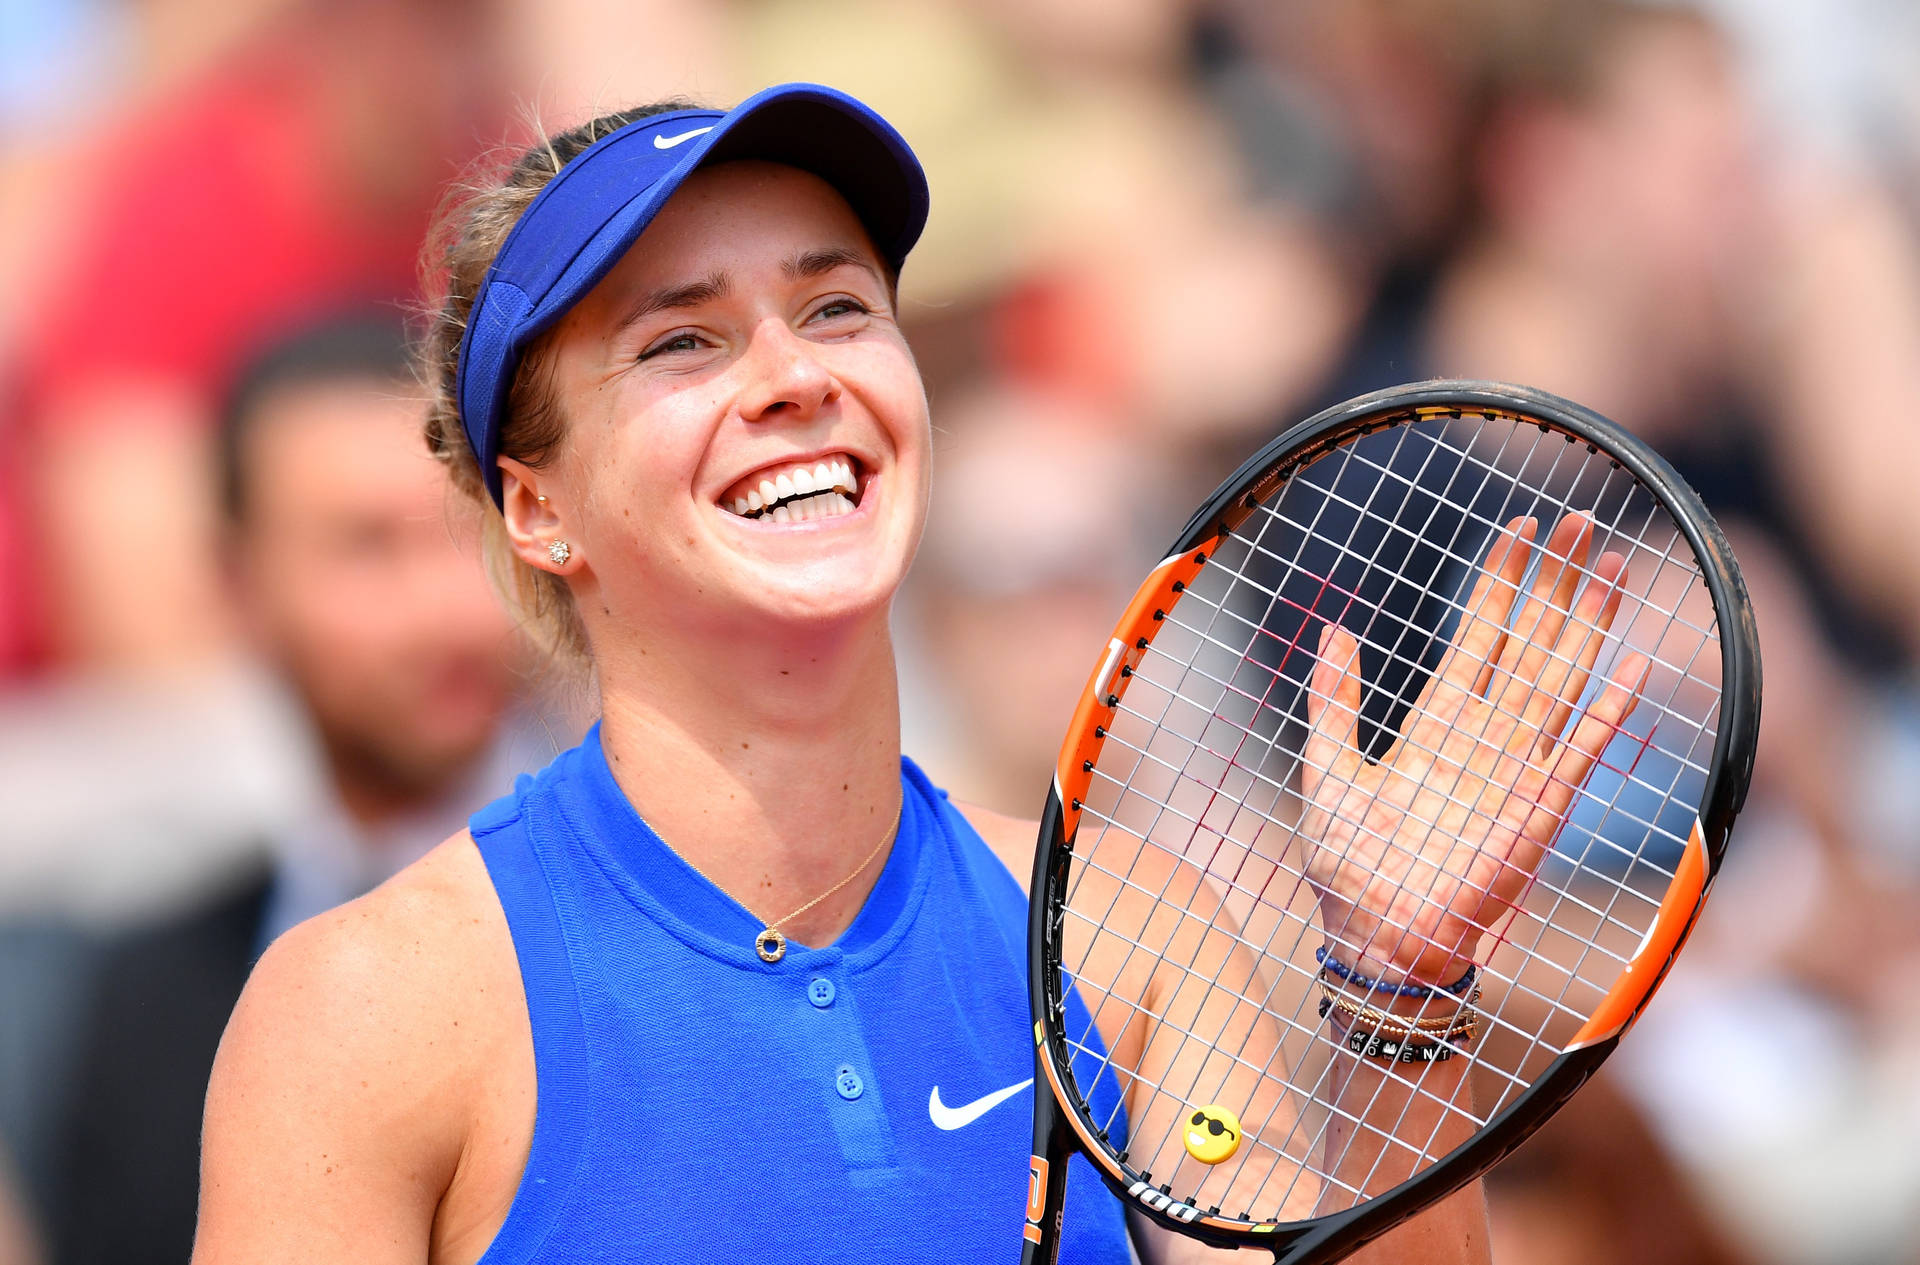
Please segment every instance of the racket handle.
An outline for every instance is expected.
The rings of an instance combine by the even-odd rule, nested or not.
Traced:
[[[1069,1151],[1064,1121],[1045,1076],[1045,1069],[1038,1067],[1034,1090],[1034,1152],[1031,1160],[1021,1265],[1056,1265],[1059,1255]]]

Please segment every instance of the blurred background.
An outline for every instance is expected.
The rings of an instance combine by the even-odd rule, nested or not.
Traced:
[[[1501,1262],[1920,1263],[1920,331],[1920,10],[1909,0],[1287,0],[255,0],[7,0],[0,21],[0,804],[0,1264],[184,1260],[192,1228],[196,1124],[214,1043],[253,956],[281,929],[379,882],[581,731],[586,706],[520,650],[419,442],[404,352],[421,238],[436,197],[475,159],[604,110],[678,94],[724,105],[779,79],[820,79],[873,101],[917,146],[933,182],[934,218],[904,277],[903,307],[933,400],[940,463],[931,531],[899,613],[911,751],[960,797],[1022,815],[1037,809],[1069,705],[1128,590],[1194,501],[1270,434],[1349,394],[1431,375],[1514,379],[1574,397],[1646,436],[1699,488],[1736,543],[1762,624],[1768,682],[1760,770],[1714,900],[1660,1003],[1591,1089],[1489,1180]]]

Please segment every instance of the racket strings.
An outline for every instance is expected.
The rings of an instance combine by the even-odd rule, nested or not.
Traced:
[[[1457,802],[1457,800],[1454,801]]]
[[[1283,860],[1298,848],[1306,730],[1292,717],[1315,657],[1300,641],[1313,619],[1341,624],[1374,655],[1407,671],[1409,688],[1430,673],[1425,657],[1452,622],[1471,618],[1469,593],[1482,561],[1461,547],[1463,536],[1504,528],[1483,506],[1492,487],[1505,514],[1519,498],[1543,524],[1564,504],[1504,467],[1520,426],[1509,424],[1491,460],[1475,455],[1489,423],[1479,423],[1461,449],[1443,442],[1437,426],[1399,425],[1384,460],[1352,443],[1311,464],[1333,466],[1324,484],[1295,475],[1216,550],[1136,667],[1086,791],[1084,837],[1065,909],[1086,949],[1067,969],[1095,1014],[1115,1004],[1128,1010],[1110,1044],[1085,1031],[1070,1043],[1135,1089],[1135,1121],[1145,1121],[1162,1098],[1180,1108],[1205,1102],[1200,1081],[1224,1082],[1219,1066],[1287,1083],[1262,1118],[1249,1116],[1243,1158],[1196,1176],[1201,1190],[1237,1186],[1257,1155],[1270,1173],[1292,1164],[1282,1204],[1306,1181],[1354,1196],[1365,1186],[1337,1179],[1340,1156],[1317,1157],[1336,1121],[1382,1142],[1375,1168],[1396,1148],[1429,1163],[1432,1140],[1401,1137],[1406,1112],[1421,1095],[1479,1126],[1532,1080],[1530,1074],[1592,1010],[1650,922],[1670,873],[1646,844],[1684,845],[1661,811],[1684,800],[1681,782],[1706,775],[1695,755],[1718,709],[1718,685],[1694,671],[1718,635],[1654,596],[1674,571],[1684,598],[1700,586],[1690,553],[1679,561],[1672,523],[1638,486],[1617,489],[1613,463],[1585,502],[1613,510],[1593,531],[1593,548],[1624,548],[1637,572],[1611,636],[1650,657],[1680,634],[1682,652],[1653,665],[1670,682],[1664,694],[1641,699],[1653,722],[1642,735],[1616,729],[1632,758],[1601,754],[1615,785],[1604,799],[1588,784],[1568,810],[1556,845],[1518,898],[1483,970],[1482,1038],[1466,1053],[1499,1088],[1494,1105],[1481,1111],[1425,1087],[1430,1065],[1391,1065],[1375,1093],[1394,1083],[1411,1090],[1399,1121],[1382,1127],[1372,1110],[1338,1106],[1329,1093],[1332,1042],[1316,1013],[1311,950],[1327,932],[1314,920],[1306,865]],[[1206,1050],[1182,1084],[1159,1083],[1145,1066],[1117,1066],[1113,1054],[1137,1019],[1178,1042],[1165,1064],[1173,1069],[1188,1042]],[[1196,1020],[1216,997],[1228,1003],[1211,1024],[1182,1026],[1169,1003],[1157,1014],[1116,986],[1144,971],[1177,978],[1168,999],[1197,982]],[[1383,537],[1397,532],[1430,557],[1434,578],[1417,579],[1355,548],[1362,526]],[[1221,1045],[1242,1009],[1279,1027],[1286,1048],[1246,1057],[1256,1029],[1246,1024],[1231,1049]],[[1199,956],[1223,935],[1254,965],[1223,979],[1231,957],[1204,975]],[[1134,1137],[1129,1150],[1145,1162],[1166,1152],[1182,1111],[1171,1111],[1156,1137]],[[1557,451],[1545,477],[1575,489],[1588,480],[1591,451],[1567,474]],[[1398,587],[1438,614],[1431,627],[1387,606]],[[1082,969],[1100,943],[1125,945],[1120,962],[1090,979]],[[1116,909],[1131,897],[1150,906],[1134,937],[1117,927]],[[1415,434],[1428,445],[1411,477],[1396,468]],[[1426,483],[1438,461],[1455,460],[1438,494]],[[1344,540],[1322,528],[1331,509],[1348,517]],[[1354,475],[1373,478],[1364,499],[1340,493]],[[1417,494],[1432,501],[1415,527],[1403,521]],[[1452,521],[1451,539],[1437,544],[1433,528],[1444,507]],[[1516,461],[1524,471],[1540,451],[1540,429]],[[1564,562],[1587,583],[1605,583],[1591,566]],[[1102,908],[1086,884],[1091,876],[1111,888]],[[1310,553],[1334,556],[1323,577],[1308,565]],[[1448,566],[1464,577],[1449,591],[1435,588]],[[1159,882],[1142,879],[1141,860],[1155,854]],[[1386,576],[1387,592],[1369,600],[1368,581]],[[1358,563],[1360,575],[1336,585],[1342,564]],[[1292,1115],[1279,1139],[1269,1136],[1281,1111]],[[1420,655],[1402,650],[1409,635],[1428,643]],[[1447,789],[1439,804],[1475,811]],[[1657,744],[1664,771],[1641,767]],[[1299,616],[1297,632],[1287,637],[1282,612]],[[1628,797],[1653,800],[1653,811],[1633,811]],[[1472,494],[1449,499],[1464,474]],[[1497,1036],[1516,1048],[1490,1056]],[[1310,598],[1288,591],[1303,576]],[[1409,743],[1411,717],[1393,743]],[[1636,502],[1647,510],[1623,529]],[[1577,697],[1567,733],[1585,708]],[[1587,864],[1597,843],[1604,865]]]
[[[1342,939],[1337,932],[1329,933],[1308,918],[1269,900],[1264,889],[1249,888],[1236,883],[1227,883],[1230,892],[1239,893],[1299,923],[1304,931],[1317,929],[1327,940],[1354,953],[1358,953],[1359,945]],[[1556,900],[1571,901],[1597,921],[1610,921],[1621,933],[1636,936],[1642,933],[1642,928],[1610,915],[1609,911],[1575,897],[1565,889],[1542,883],[1539,887],[1552,893]],[[1136,883],[1127,875],[1083,859],[1077,862],[1113,881],[1116,886],[1152,899],[1163,899],[1164,894],[1155,892]],[[1589,943],[1585,950],[1611,959],[1614,964],[1624,967],[1630,959],[1629,954],[1612,950],[1603,945]],[[1110,922],[1103,922],[1070,908],[1067,912],[1088,926],[1116,936]],[[1291,878],[1296,886],[1307,882],[1305,871],[1277,865],[1275,869]],[[1650,906],[1649,917],[1659,902],[1630,889],[1624,889],[1624,893]],[[1235,936],[1240,946],[1253,950],[1271,950],[1271,944],[1253,942]],[[1102,814],[1089,810],[1094,819],[1103,825],[1124,829]],[[1568,1016],[1584,1021],[1587,1013],[1562,1006]],[[1560,999],[1536,993],[1538,999],[1551,1005],[1560,1005]],[[1146,951],[1145,946],[1129,940],[1133,947]],[[1515,987],[1528,987],[1516,982]],[[1209,872],[1208,879],[1217,878]]]
[[[1140,760],[1156,764],[1169,773],[1178,776],[1186,772],[1148,748],[1135,745],[1127,737],[1124,729],[1115,728],[1114,740]],[[1636,770],[1637,761],[1620,768],[1603,759],[1597,762],[1632,786],[1669,797],[1674,788],[1657,786],[1641,777]],[[1684,846],[1685,838],[1657,821],[1644,820],[1625,809],[1618,809],[1619,818],[1666,837],[1676,848]],[[1471,815],[1483,815],[1479,807],[1459,798],[1448,788],[1434,792],[1451,805]],[[1250,776],[1277,791],[1287,790],[1280,782],[1258,768],[1248,768]],[[1238,692],[1238,688],[1197,666],[1190,670],[1212,684]],[[1123,700],[1119,711],[1130,718],[1151,725],[1157,723]],[[1118,788],[1124,786],[1105,769],[1095,766],[1093,778]],[[1204,825],[1199,820],[1185,816],[1178,807],[1165,803],[1163,810],[1196,826]],[[1404,745],[1439,759],[1440,753],[1409,738],[1403,740]],[[1673,872],[1650,860],[1647,865],[1662,878],[1671,878]],[[1598,836],[1595,842],[1630,856],[1610,840]],[[1305,754],[1280,748],[1283,753],[1306,762]],[[1635,747],[1636,754],[1645,749],[1647,742],[1643,738]],[[1207,754],[1224,759],[1220,752],[1207,748]],[[1690,761],[1681,761],[1684,766],[1693,767]]]
[[[1603,759],[1595,762],[1598,766],[1627,780],[1642,790],[1670,796],[1672,789],[1659,787],[1641,778],[1632,765],[1622,768]],[[1184,771],[1152,751],[1136,746],[1121,737],[1117,741],[1141,759],[1157,764],[1177,775]],[[1685,845],[1684,837],[1656,822],[1639,820],[1623,809],[1623,816],[1628,820],[1662,834],[1677,847]],[[1258,702],[1235,686],[1209,673],[1203,668],[1196,666],[1191,670],[1195,675],[1251,701]],[[1115,713],[1149,724],[1156,723],[1122,699]],[[1401,740],[1404,746],[1437,758],[1442,754],[1432,747],[1413,741],[1410,736]],[[1706,770],[1691,760],[1684,757],[1676,760],[1682,770],[1705,775]],[[1108,773],[1096,766],[1092,775],[1117,786],[1123,786]],[[1469,808],[1465,802],[1453,797],[1450,791],[1437,791],[1456,807]],[[1253,769],[1252,776],[1278,786],[1270,776]],[[1282,750],[1283,753],[1304,761],[1304,753]],[[1169,614],[1167,623],[1184,629],[1188,627],[1175,620]],[[1209,748],[1206,754],[1225,759],[1222,754]],[[1672,871],[1660,870],[1664,877],[1672,878]],[[1507,713],[1512,719],[1521,719],[1517,714]],[[1643,749],[1646,744],[1644,739],[1638,749]],[[1213,719],[1227,719],[1216,714]],[[1168,811],[1178,813],[1169,806]],[[1329,771],[1321,768],[1322,774]]]
[[[1400,444],[1404,444],[1405,432],[1401,432],[1396,441],[1396,452]],[[1270,693],[1274,680],[1270,677],[1267,688],[1266,693]],[[1289,1140],[1291,1140],[1293,1133],[1297,1131],[1298,1123],[1297,1119],[1295,1129],[1289,1131]],[[1319,509],[1320,512],[1324,512],[1327,503],[1323,502]],[[1351,450],[1346,454],[1345,459],[1350,461],[1352,456]],[[1431,448],[1428,454],[1428,462],[1430,463],[1432,455]],[[1385,485],[1376,485],[1375,494],[1377,495],[1379,488]],[[1356,520],[1353,530],[1357,531],[1358,527],[1358,520]],[[1261,531],[1264,532],[1266,524],[1262,524]],[[1238,749],[1234,754],[1236,760],[1238,755]],[[1423,463],[1423,470],[1425,467],[1425,463]],[[1403,494],[1403,505],[1405,499]],[[1241,741],[1245,741],[1244,736]],[[1350,535],[1349,544],[1351,539]]]
[[[1357,592],[1331,584],[1331,576],[1323,577],[1322,590],[1332,589],[1346,599],[1342,610],[1331,616],[1284,594],[1279,588],[1262,585],[1244,572],[1224,564],[1216,551],[1215,564],[1221,566],[1249,589],[1268,600],[1269,606],[1262,621],[1253,621],[1236,611],[1229,610],[1225,603],[1216,604],[1216,614],[1223,613],[1276,640],[1285,642],[1289,656],[1295,648],[1294,644],[1278,637],[1267,627],[1272,617],[1271,603],[1278,602],[1292,606],[1303,615],[1314,618],[1327,618],[1334,622],[1357,602],[1363,601]],[[1431,636],[1407,617],[1386,609],[1383,605],[1375,605],[1370,608],[1368,627],[1355,634],[1362,645],[1412,672],[1425,672],[1428,665],[1381,641],[1373,640],[1370,635],[1373,623],[1383,618],[1402,625],[1402,635],[1413,633],[1430,641],[1439,640],[1439,629]],[[1642,601],[1642,605],[1652,606],[1664,619],[1703,634],[1703,639],[1695,645],[1705,644],[1704,637],[1713,635],[1681,619],[1678,608],[1670,609]],[[1446,560],[1471,570],[1477,569],[1478,559],[1468,557],[1451,545],[1437,547]],[[1659,657],[1656,645],[1648,654],[1656,668],[1662,668],[1679,678],[1692,673],[1692,663],[1682,666],[1669,663]],[[1662,573],[1672,562],[1672,548],[1681,541],[1676,533],[1670,535],[1657,560],[1655,573]],[[1463,617],[1467,614],[1464,601],[1453,600],[1429,591],[1428,597],[1441,603],[1449,614]],[[1348,541],[1339,543],[1335,546],[1340,553],[1361,563],[1363,567],[1372,568],[1375,560],[1353,551],[1350,533]],[[1619,524],[1629,501],[1622,497],[1619,509],[1609,527],[1607,544],[1616,544],[1621,534]],[[1263,547],[1256,538],[1248,548],[1251,553],[1264,553],[1272,560],[1290,568],[1297,567],[1295,562]],[[1484,515],[1468,513],[1465,520],[1494,531],[1505,526]],[[1354,458],[1371,470],[1385,474],[1392,474],[1390,464],[1384,464],[1362,456]],[[1663,707],[1659,700],[1653,700],[1653,706],[1683,723],[1695,723],[1692,717]],[[1256,512],[1273,514],[1276,519],[1293,527],[1302,526],[1287,519],[1272,505],[1260,505]],[[1644,528],[1631,537],[1636,552],[1647,550]],[[1176,620],[1177,625],[1186,631],[1210,637],[1210,632]],[[1583,565],[1575,568],[1585,579],[1598,582],[1600,578]],[[1646,518],[1649,526],[1660,512],[1657,506],[1649,504]],[[1238,653],[1238,649],[1214,638],[1216,644],[1232,653]],[[1473,461],[1469,455],[1462,465],[1481,464],[1483,469],[1491,473],[1492,467]],[[1567,660],[1548,648],[1548,657],[1564,664]],[[1435,506],[1422,530],[1430,528],[1432,516],[1441,502],[1436,497]],[[1692,763],[1691,767],[1704,777],[1706,770],[1703,764]],[[1337,493],[1329,492],[1321,507],[1338,498]],[[1697,578],[1697,571],[1689,569],[1686,576],[1690,583]],[[1370,506],[1354,506],[1352,502],[1344,502],[1351,507],[1370,512]],[[1430,446],[1429,457],[1442,446],[1436,443]],[[1609,484],[1617,470],[1609,469],[1606,480]],[[1606,492],[1607,483],[1603,483],[1601,491]],[[1712,703],[1717,704],[1717,691]],[[1170,611],[1168,619],[1175,619]],[[1536,505],[1529,508],[1536,510],[1540,507]],[[1403,428],[1403,434],[1412,428]]]
[[[1677,531],[1657,553],[1646,541],[1646,529],[1665,515],[1656,503],[1647,505],[1646,526],[1634,533],[1622,532],[1619,525],[1629,501],[1622,501],[1622,509],[1608,525],[1608,536],[1603,542],[1611,548],[1625,542],[1636,552],[1654,555],[1657,567],[1671,566],[1688,571],[1688,579],[1697,579],[1697,568],[1675,561],[1672,549],[1685,541]],[[1440,554],[1443,560],[1470,569],[1477,569],[1481,560],[1461,554],[1452,546],[1440,546],[1397,528],[1423,549]],[[1679,627],[1705,638],[1718,639],[1716,629],[1697,626],[1683,617],[1678,610],[1668,608],[1642,601]],[[1351,542],[1330,542],[1341,560],[1347,560],[1371,569],[1378,560],[1354,549]],[[1269,515],[1286,527],[1311,534],[1313,527],[1287,518],[1276,506],[1262,503],[1254,508],[1256,513]],[[1372,611],[1373,618],[1385,618],[1401,625],[1404,631],[1427,635],[1410,617],[1375,607]],[[1465,510],[1462,527],[1470,523],[1494,532],[1503,531],[1507,525],[1481,513]],[[1261,554],[1281,566],[1291,566],[1295,562],[1255,542],[1248,542],[1250,553]],[[1365,515],[1370,507],[1346,500],[1331,490],[1326,490],[1326,501]],[[1598,583],[1601,578],[1583,564],[1569,564],[1584,578]],[[1464,604],[1430,593],[1430,597],[1448,606],[1453,613],[1462,613]],[[1239,575],[1246,584],[1270,597],[1281,597],[1248,577]],[[1679,672],[1680,666],[1660,660],[1652,651],[1642,651],[1660,667]],[[1380,464],[1362,459],[1365,466],[1389,475],[1393,472]],[[1363,601],[1358,595],[1336,587],[1335,591],[1355,602]]]
[[[1149,751],[1142,749],[1136,748],[1136,753],[1145,758],[1159,761],[1159,758]],[[1146,720],[1150,724],[1156,722],[1151,718],[1145,717],[1140,713],[1132,709],[1127,709],[1129,713],[1139,719]],[[1238,687],[1233,686],[1230,682],[1219,682],[1218,678],[1209,676],[1209,679],[1217,683],[1223,684],[1227,688],[1237,690]],[[1657,824],[1649,822],[1641,822],[1640,824],[1657,829]],[[1673,840],[1677,845],[1685,842],[1676,836],[1672,836]],[[1452,801],[1457,805],[1463,807],[1472,807],[1463,804],[1456,799]],[[1205,670],[1196,666],[1192,669],[1200,672],[1205,676]],[[1177,814],[1178,809],[1171,809],[1171,805],[1162,805]],[[1105,776],[1104,771],[1096,771],[1098,775]],[[1125,743],[1125,737],[1120,737],[1120,742]],[[1212,752],[1212,754],[1217,755],[1223,754],[1218,752]],[[1256,769],[1255,776],[1261,776]],[[1648,789],[1661,789],[1659,788],[1653,788],[1649,786]],[[1300,753],[1290,753],[1298,756]],[[1663,876],[1669,876],[1663,871]],[[1263,589],[1262,592],[1271,592]],[[1189,666],[1184,664],[1183,667]],[[1173,768],[1169,765],[1169,769]],[[1173,770],[1177,772],[1180,770]],[[1205,635],[1203,631],[1202,635]]]
[[[1353,446],[1341,450],[1338,458],[1342,474],[1353,460],[1354,454]],[[1313,529],[1317,529],[1320,519],[1333,502],[1323,499],[1315,509]],[[1127,782],[1121,789],[1119,802],[1125,802],[1126,791],[1130,788],[1132,779],[1141,766],[1137,763],[1128,773]],[[1254,536],[1254,544],[1258,544],[1260,538],[1272,524],[1262,519],[1259,523]],[[1351,545],[1354,533],[1358,531],[1362,520],[1356,518],[1351,526],[1346,544]],[[1129,1014],[1121,1034],[1116,1035],[1116,1043],[1125,1036],[1125,1028],[1132,1024],[1134,1016]],[[1128,947],[1128,961],[1122,963],[1122,970],[1130,962],[1133,952],[1140,947],[1136,944]],[[1396,438],[1396,453],[1405,440],[1405,432],[1401,432]],[[1268,693],[1276,682],[1277,678],[1268,680]],[[1189,656],[1188,663],[1191,664],[1198,654],[1198,648],[1193,655]],[[1376,484],[1373,491],[1376,496],[1382,485]],[[1176,695],[1169,694],[1169,706]],[[1157,955],[1164,964],[1164,954]],[[1240,741],[1245,741],[1244,732]],[[1157,728],[1157,722],[1150,722]],[[1176,771],[1184,773],[1184,769]],[[1216,618],[1218,613],[1218,608],[1216,608]],[[1150,827],[1148,833],[1152,833]],[[1160,895],[1164,897],[1164,892]]]
[[[1352,462],[1358,449],[1350,447],[1342,451],[1341,460],[1342,472]],[[1359,529],[1361,519],[1356,518],[1349,531],[1348,540],[1342,543],[1342,550],[1350,549],[1353,536]],[[1254,547],[1259,547],[1261,540],[1270,524],[1263,522],[1259,527],[1254,539]],[[1324,500],[1316,507],[1315,520],[1317,526],[1319,518],[1333,502],[1329,500]],[[1273,687],[1277,682],[1278,673],[1270,675],[1260,703],[1264,701],[1265,695],[1270,694]],[[1408,431],[1404,430],[1397,433],[1395,441],[1395,451],[1396,455],[1404,444]],[[1430,463],[1435,449],[1430,446],[1426,460],[1422,466],[1423,472]],[[1375,497],[1387,485],[1383,483],[1375,483],[1372,494]],[[1222,612],[1224,606],[1216,606],[1213,613],[1215,619]],[[1229,763],[1237,762],[1238,747]],[[1437,506],[1429,511],[1429,521],[1437,510]],[[1189,667],[1196,656],[1190,656],[1188,661]],[[1407,496],[1403,491],[1402,500],[1403,506]],[[1459,467],[1455,468],[1454,478],[1458,475]],[[1245,740],[1244,734],[1240,740],[1243,744]],[[1211,635],[1203,631],[1202,636]]]

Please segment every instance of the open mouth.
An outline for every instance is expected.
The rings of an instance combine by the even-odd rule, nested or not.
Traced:
[[[730,487],[720,501],[720,509],[747,519],[785,523],[830,519],[852,513],[858,506],[862,485],[860,462],[849,453],[836,453],[817,460],[767,468]]]

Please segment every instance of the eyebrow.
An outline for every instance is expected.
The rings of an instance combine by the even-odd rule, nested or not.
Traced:
[[[660,311],[688,308],[728,296],[732,290],[732,280],[727,274],[717,271],[696,281],[661,288],[645,294],[624,314],[617,327],[627,328]]]
[[[814,277],[843,266],[857,267],[879,276],[871,260],[859,251],[843,247],[832,247],[805,251],[786,260],[782,266],[783,273],[790,279],[798,280]]]

